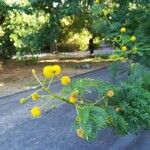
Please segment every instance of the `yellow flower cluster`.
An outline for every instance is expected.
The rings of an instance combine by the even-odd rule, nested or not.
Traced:
[[[68,85],[69,84],[71,80],[70,77],[65,75],[65,77],[64,75],[61,79],[61,84],[64,85]]]
[[[133,42],[136,41],[136,37],[134,36],[133,36],[129,39]]]
[[[104,16],[107,16],[108,15],[108,11],[104,9],[102,11]]]
[[[35,69],[32,69],[32,73],[35,74],[36,70],[35,72]]]
[[[61,71],[61,67],[58,65],[48,65],[44,67],[43,70],[43,74],[46,79],[48,78],[52,78],[51,79],[55,76],[56,76],[60,75]],[[39,117],[41,114],[41,108],[37,106],[34,106],[31,110],[31,115],[34,117]],[[61,80],[61,84],[64,85],[68,85],[71,81],[70,77],[66,75],[62,77]],[[71,95],[69,99],[70,103],[74,103],[73,104],[77,101],[77,93],[73,92],[72,94],[71,92]],[[38,101],[40,97],[40,95],[36,92],[35,92],[31,94],[31,97],[33,101]],[[29,97],[28,98],[24,99],[26,98],[21,98],[20,100],[20,104],[25,104],[27,100]],[[32,72],[37,79],[38,81],[38,77],[36,76],[36,72],[33,68],[32,71]]]
[[[114,91],[113,90],[109,90],[108,92],[107,90],[107,96],[109,97],[113,97],[114,95]]]
[[[58,65],[53,65],[52,67],[52,71],[56,77],[58,75],[61,73],[61,67]]]
[[[116,112],[120,112],[121,110],[118,106],[115,110]]]
[[[126,32],[126,28],[124,27],[123,26],[120,30],[121,34],[122,33]]]
[[[41,108],[37,106],[35,106],[31,109],[31,113],[33,117],[37,117],[41,116]]]
[[[43,69],[43,74],[45,78],[50,78],[54,76],[58,76],[61,72],[61,67],[58,65],[52,65],[54,66],[49,65],[47,67],[46,65]]]
[[[69,98],[69,102],[73,104],[75,104],[77,101],[77,97],[79,93],[78,91],[73,91],[75,92],[72,92]]]
[[[39,100],[40,96],[37,92],[33,93],[31,96],[33,101],[35,101]]]
[[[101,0],[95,0],[95,3],[98,4],[99,4]]]
[[[19,102],[20,104],[24,104],[28,101],[24,98],[21,98]]]
[[[77,129],[77,133],[78,137],[82,138],[83,140],[84,136],[84,132],[82,128],[78,128],[80,129]]]
[[[127,47],[125,46],[123,46],[121,47],[122,51],[127,51]]]

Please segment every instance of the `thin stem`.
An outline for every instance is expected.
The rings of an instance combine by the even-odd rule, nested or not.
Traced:
[[[71,103],[66,99],[58,95],[53,93],[48,89],[46,90],[48,94],[53,96],[53,97],[61,100],[65,102],[73,105],[72,103]]]
[[[106,97],[107,96],[103,96],[103,97],[94,103],[92,104],[94,105],[98,103],[100,101]]]
[[[41,108],[45,106],[47,104],[52,100],[54,99],[51,99],[49,100],[41,106],[40,105]]]
[[[30,98],[32,95],[33,94],[29,95],[29,96],[25,98],[26,100]],[[42,90],[42,88],[39,89],[34,92],[34,93],[38,92]]]
[[[121,45],[117,40],[114,40],[120,47]]]
[[[112,28],[112,25],[108,19],[106,15],[106,20],[111,28]]]
[[[105,107],[108,107],[108,100],[105,100],[104,98]]]
[[[131,40],[128,40],[124,43],[122,44],[124,45],[130,41]]]
[[[50,80],[47,88],[49,88],[54,78],[54,76],[53,74]]]
[[[42,82],[41,82],[35,73],[33,74],[36,79],[43,88],[46,89]]]
[[[56,98],[65,102],[73,105],[72,103],[71,103],[66,99],[58,95],[53,93],[47,88],[43,85],[43,84],[38,78],[34,72],[34,77],[36,78],[39,83],[49,95],[51,95],[55,98]]]

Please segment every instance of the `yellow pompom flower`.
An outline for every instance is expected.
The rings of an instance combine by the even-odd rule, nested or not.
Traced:
[[[31,96],[33,101],[35,101],[39,100],[40,96],[39,94],[35,92],[35,94],[34,92]]]
[[[117,58],[116,55],[111,55],[110,58],[111,60],[115,60]]]
[[[64,85],[68,85],[69,84],[71,80],[70,77],[66,75],[67,76],[63,76],[61,79],[61,84]]]
[[[34,106],[31,110],[31,114],[33,117],[37,117],[41,116],[41,108],[37,106]]]
[[[35,72],[35,69],[32,69],[32,73],[35,74],[36,70]]]
[[[78,136],[79,137],[83,139],[84,137],[84,133],[83,129],[79,128],[79,130],[78,128],[76,132]]]
[[[129,39],[133,42],[136,41],[136,37],[134,36],[133,36]]]
[[[51,78],[53,75],[53,67],[49,65],[47,67],[46,65],[43,69],[43,74],[45,78]]]
[[[75,104],[77,101],[77,96],[75,96],[71,95],[69,98],[69,102],[73,104]]]
[[[114,91],[113,90],[109,90],[108,92],[107,90],[107,96],[109,97],[113,97],[114,95]]]
[[[117,41],[117,37],[113,37],[115,38],[112,40]]]
[[[104,16],[107,16],[108,14],[108,10],[107,12],[104,8],[102,11]]]
[[[126,32],[126,28],[124,27],[123,26],[120,30],[121,34],[122,33]]]
[[[116,112],[120,112],[121,110],[118,106],[115,110]]]
[[[72,92],[69,98],[69,102],[73,104],[75,104],[77,101],[77,96],[79,95],[79,91],[77,90],[73,92]]]
[[[28,101],[24,98],[21,98],[19,102],[20,104],[24,104]]]
[[[100,4],[101,0],[95,0],[96,5],[97,4]]]
[[[121,47],[122,51],[127,51],[127,47],[125,46],[123,46]]]
[[[58,65],[53,65],[52,67],[52,71],[55,76],[59,75],[61,72],[61,67]]]
[[[120,57],[119,60],[122,61],[124,60],[124,57]]]

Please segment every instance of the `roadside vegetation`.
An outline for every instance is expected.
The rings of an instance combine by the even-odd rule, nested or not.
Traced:
[[[42,66],[39,71],[36,67],[32,69],[32,74],[36,81],[39,85],[39,89],[34,91],[31,95],[24,97],[19,100],[20,104],[25,104],[31,100],[35,102],[34,107],[29,110],[32,117],[37,118],[46,112],[52,109],[58,108],[65,103],[70,104],[76,111],[76,116],[74,119],[74,128],[78,136],[83,139],[90,141],[95,139],[98,131],[110,127],[115,134],[124,135],[128,133],[138,133],[141,128],[149,130],[150,126],[150,58],[150,22],[149,18],[150,14],[150,0],[72,0],[74,1],[67,0],[0,0],[0,58],[4,66],[14,58],[20,64],[22,63],[29,66],[31,73],[31,64],[38,64],[47,61],[39,59],[39,55],[46,53],[55,55],[56,58],[49,58],[47,64]],[[118,64],[124,63],[128,64],[128,74],[126,80],[118,84],[114,84],[90,78],[79,78],[73,81],[68,73],[62,74],[62,61],[71,61],[71,67],[77,72],[78,67],[88,67],[94,62],[107,63],[108,67],[111,72],[112,78],[115,83],[118,70]],[[66,59],[62,54],[68,52],[73,55],[77,52],[89,50],[89,42],[91,38],[93,41],[92,49],[99,49],[106,45],[112,48],[110,55],[89,55],[80,59],[76,57],[75,62],[80,61],[77,67],[72,66],[74,57]],[[51,91],[52,82],[57,81],[62,85],[62,89],[60,93],[55,93]],[[96,90],[96,97],[93,101],[84,95],[94,92],[90,89]],[[57,100],[61,100],[59,104],[50,105],[50,102]],[[43,104],[39,106],[36,102],[43,99]],[[40,77],[37,75],[40,71]],[[53,64],[50,60],[53,59]],[[3,68],[1,64],[0,69]]]

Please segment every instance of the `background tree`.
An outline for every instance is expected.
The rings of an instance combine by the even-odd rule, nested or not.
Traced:
[[[138,43],[137,47],[138,49],[137,58],[141,60],[142,63],[149,64],[147,60],[149,56],[150,45],[149,44],[149,22],[148,17],[150,13],[150,4],[149,0],[128,0],[124,1],[120,0],[76,0],[36,0],[6,1],[4,0],[0,2],[0,50],[1,58],[9,58],[16,53],[19,59],[25,59],[27,54],[36,54],[46,50],[46,51],[50,52],[53,50],[52,47],[58,47],[59,52],[60,51],[86,50],[87,48],[88,42],[92,35],[111,44],[114,37],[117,33],[119,28],[125,25],[129,34],[137,35]]]

